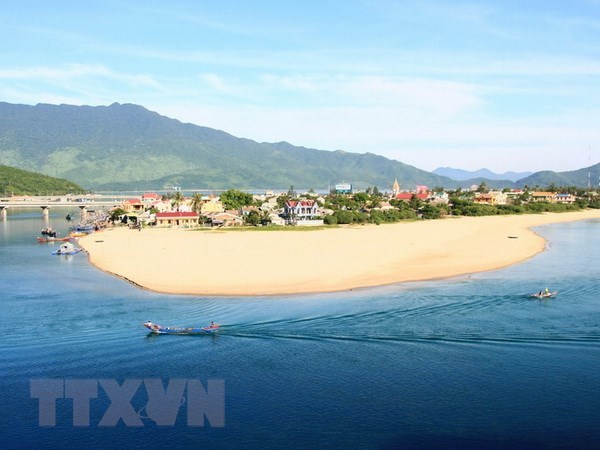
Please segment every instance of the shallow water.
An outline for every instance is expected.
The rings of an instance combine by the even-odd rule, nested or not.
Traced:
[[[146,447],[261,447],[334,448],[574,446],[600,446],[600,393],[600,305],[600,220],[583,221],[536,228],[548,241],[547,250],[528,261],[502,270],[441,281],[404,284],[339,293],[257,298],[174,296],[147,292],[90,267],[84,253],[67,257],[50,256],[57,245],[34,242],[44,223],[38,210],[13,212],[0,223],[0,318],[4,331],[0,347],[0,392],[5,403],[0,416],[4,448],[30,447],[67,448]],[[174,426],[161,426],[144,417],[142,427],[98,425],[111,402],[99,388],[99,397],[90,401],[89,426],[73,427],[72,400],[60,399],[56,401],[56,427],[39,427],[38,399],[30,398],[30,380],[43,378],[58,379],[161,379],[165,383],[175,378],[225,381],[225,427],[189,427],[183,407]],[[211,319],[224,325],[219,336],[149,336],[140,324],[148,319],[166,325],[207,324]],[[539,301],[526,296],[547,286],[560,292],[557,298]],[[53,210],[48,222],[65,233],[67,226],[62,210]],[[147,399],[141,387],[130,403],[140,414]]]

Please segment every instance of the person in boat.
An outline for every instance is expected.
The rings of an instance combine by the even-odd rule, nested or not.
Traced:
[[[546,295],[550,293],[549,289],[547,286],[545,289],[545,293]]]

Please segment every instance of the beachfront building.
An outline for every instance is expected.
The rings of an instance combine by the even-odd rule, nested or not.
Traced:
[[[443,191],[439,191],[431,194],[429,198],[431,203],[434,204],[448,204],[449,202],[449,196],[447,192]]]
[[[530,194],[530,200],[533,202],[547,202],[551,203],[554,202],[555,194],[554,192],[539,191],[535,191]]]
[[[234,212],[220,212],[218,213],[210,213],[206,215],[208,222],[211,226],[221,227],[238,226],[243,225],[243,219],[238,215]]]
[[[419,199],[424,201],[428,198],[428,194],[426,193],[417,193],[405,192],[401,192],[394,196],[394,199],[398,200],[407,201],[407,202],[411,200],[414,196]]]
[[[139,212],[143,212],[144,210],[144,204],[140,198],[131,198],[123,201],[122,206],[123,209],[128,212],[134,211]]]
[[[290,224],[308,220],[312,220],[319,214],[318,209],[318,203],[314,200],[303,200],[295,201],[287,200],[284,206],[284,214]]]
[[[160,212],[155,214],[156,222],[156,226],[169,227],[194,227],[198,225],[198,221],[199,217],[198,213],[194,212],[174,211],[169,212]]]
[[[153,207],[154,205],[162,200],[162,198],[159,194],[155,193],[144,193],[141,198],[142,203],[144,204],[146,209]]]
[[[491,191],[487,193],[481,193],[477,195],[473,198],[474,203],[480,203],[492,205],[505,205],[507,202],[508,196],[504,193],[500,191]]]
[[[575,195],[570,194],[562,193],[560,194],[556,194],[555,197],[555,202],[558,203],[571,204],[575,203],[576,199]]]

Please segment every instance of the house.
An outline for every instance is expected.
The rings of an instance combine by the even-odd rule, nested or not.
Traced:
[[[201,214],[205,216],[207,216],[211,214],[221,213],[225,211],[223,204],[218,200],[218,199],[214,198],[209,201],[203,204],[201,208]]]
[[[448,204],[449,202],[449,196],[447,192],[441,191],[440,192],[436,192],[431,195],[430,198],[431,203],[436,204]]]
[[[534,202],[550,202],[550,203],[554,202],[555,193],[553,192],[535,191],[537,192],[532,192],[530,195],[530,200]]]
[[[306,200],[292,201],[288,200],[284,206],[284,214],[288,219],[289,223],[294,223],[300,221],[307,220],[311,220],[318,215],[318,203],[314,200]]]
[[[255,206],[242,206],[239,211],[240,215],[242,216],[246,216],[252,211],[254,211],[258,213],[260,212],[259,208]]]
[[[500,191],[491,191],[488,193],[481,193],[475,196],[473,200],[476,203],[480,203],[494,205],[503,205],[507,203],[507,198],[508,198],[506,194]]]
[[[473,198],[473,202],[479,204],[492,204],[493,198],[491,194],[487,193],[480,193]]]
[[[178,226],[197,226],[199,217],[198,213],[192,212],[173,211],[171,212],[159,212],[155,214],[156,222],[156,226],[171,226],[169,227]]]
[[[123,209],[128,212],[133,211],[143,212],[145,208],[144,204],[140,198],[131,198],[123,201],[122,206]]]
[[[227,226],[237,226],[243,224],[243,220],[239,215],[227,212],[221,212],[217,213],[211,213],[207,216],[211,226],[220,226],[218,227]]]
[[[378,208],[374,208],[374,209],[378,209],[383,211],[397,209],[391,205],[390,204],[390,203],[386,201],[387,202],[381,202],[380,206]]]
[[[269,215],[269,218],[271,222],[271,224],[276,225],[285,225],[286,223],[285,219],[284,219],[280,216],[277,214],[273,212],[272,211]]]
[[[425,200],[429,197],[427,193],[416,193],[406,192],[402,192],[397,194],[393,197],[397,200],[410,201],[413,197],[414,196],[419,199],[421,200]]]
[[[557,194],[555,195],[555,199],[556,203],[571,204],[575,203],[576,199],[575,195],[570,194],[562,193],[561,194]]]
[[[159,202],[163,199],[162,198],[159,194],[155,193],[144,193],[141,198],[142,203],[144,203],[148,207],[152,207],[155,203]]]

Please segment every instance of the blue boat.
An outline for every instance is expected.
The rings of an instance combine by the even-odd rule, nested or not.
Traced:
[[[190,326],[186,327],[165,327],[148,321],[148,322],[143,323],[143,326],[150,330],[153,334],[168,334],[189,335],[214,334],[218,332],[220,328],[220,325],[211,322],[211,325],[203,327]]]

